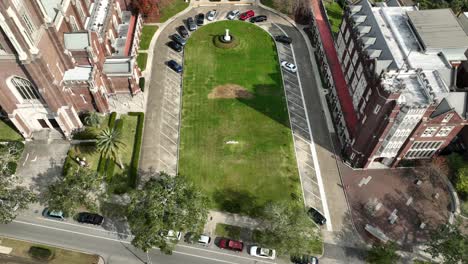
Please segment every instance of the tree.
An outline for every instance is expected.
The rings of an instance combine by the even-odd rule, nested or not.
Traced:
[[[78,207],[83,206],[91,210],[95,210],[96,204],[96,195],[100,190],[100,185],[102,182],[102,177],[95,172],[88,169],[79,167],[79,168],[66,175],[63,179],[58,181],[53,184],[49,185],[48,190],[43,197],[47,204],[50,210],[62,211],[66,215],[73,215]]]
[[[112,158],[115,162],[118,158],[120,168],[123,168],[123,164],[121,159],[120,152],[125,146],[121,139],[121,134],[116,129],[112,129],[106,128],[98,135],[96,144],[97,148],[105,158]]]
[[[458,193],[463,197],[464,197],[468,196],[468,167],[464,167],[460,169],[459,169],[457,173],[455,187]]]
[[[319,239],[319,232],[303,209],[297,206],[292,207],[285,203],[271,203],[266,206],[262,215],[262,225],[264,228],[258,232],[256,232],[256,240],[262,245],[276,249],[279,254],[301,255],[302,254],[312,254],[312,247]]]
[[[4,144],[0,144],[0,177],[8,177],[13,175],[16,171],[17,164],[17,160],[19,159],[24,148],[24,144],[21,142],[14,141],[12,142],[8,142]]]
[[[101,121],[99,114],[98,114],[94,111],[90,112],[89,111],[84,119],[85,124],[88,126],[95,127],[99,126],[99,125]]]
[[[295,18],[296,22],[305,25],[309,24],[311,22],[312,16],[311,4],[310,0],[295,0],[292,8],[292,12]]]
[[[36,195],[29,190],[23,187],[19,186],[13,187],[13,182],[4,177],[0,177],[0,223],[5,224],[9,223],[15,219],[19,210],[27,209],[29,204],[36,201]]]
[[[206,197],[182,176],[171,176],[161,171],[159,178],[152,178],[145,184],[142,190],[136,190],[131,193],[131,201],[128,207],[127,216],[132,233],[134,237],[132,244],[146,252],[153,247],[159,247],[161,251],[170,254],[174,245],[174,241],[169,241],[165,238],[165,234],[168,230],[201,232],[206,222],[208,213]]]
[[[141,13],[145,15],[153,14],[159,14],[159,0],[132,0],[131,4],[135,11]]]
[[[400,258],[396,252],[397,248],[397,245],[393,242],[389,242],[385,244],[374,244],[371,249],[371,250],[368,251],[368,254],[366,258],[367,262],[371,263],[372,264],[389,264],[398,263],[399,258]]]
[[[468,263],[468,236],[462,234],[458,226],[450,224],[439,225],[439,227],[431,232],[430,240],[427,245],[428,246],[425,251],[430,254],[434,258],[441,256],[443,257],[445,263]]]

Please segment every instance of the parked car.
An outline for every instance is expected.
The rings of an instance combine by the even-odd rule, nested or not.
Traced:
[[[188,31],[184,25],[182,25],[178,27],[177,30],[179,33],[183,38],[187,38],[189,35]]]
[[[296,73],[297,71],[297,67],[292,63],[286,61],[282,61],[281,64],[282,67],[286,70],[292,73]]]
[[[178,34],[176,32],[174,35],[173,33],[170,37],[172,40],[176,42],[182,46],[184,46],[186,44],[186,40]]]
[[[211,243],[211,237],[202,234],[196,238],[194,233],[187,233],[185,237],[185,241],[189,243],[195,243],[195,242],[200,245],[207,246]]]
[[[206,17],[208,21],[212,21],[216,18],[217,14],[217,10],[213,9],[215,10],[212,10],[207,13],[207,17]]]
[[[318,258],[314,256],[304,255],[300,256],[291,256],[291,261],[295,264],[318,264],[319,262]]]
[[[204,20],[205,16],[203,13],[199,13],[201,14],[198,14],[196,18],[196,22],[198,26],[202,26],[204,24]]]
[[[255,12],[253,10],[249,10],[245,12],[241,14],[240,13],[239,19],[243,21],[255,16]]]
[[[166,239],[171,240],[180,240],[182,236],[181,232],[177,231],[170,230],[164,233]]]
[[[64,215],[62,211],[52,211],[47,208],[45,208],[42,214],[45,217],[57,220],[64,221],[65,219]]]
[[[319,225],[324,225],[326,223],[326,219],[319,211],[314,208],[311,207],[308,211],[309,216],[311,217],[313,221]]]
[[[169,67],[173,70],[178,73],[182,72],[183,69],[182,66],[175,61],[173,60],[169,60],[167,63],[168,67]]]
[[[292,39],[289,37],[285,35],[277,35],[279,36],[275,36],[275,40],[278,42],[280,42],[286,44],[290,44],[292,43]]]
[[[181,52],[183,48],[182,47],[181,45],[174,41],[170,41],[168,44],[169,47],[173,49],[173,50],[177,52]]]
[[[192,17],[189,17],[187,20],[187,24],[189,31],[195,31],[197,28],[197,26]]]
[[[82,212],[78,214],[78,216],[77,221],[81,223],[85,223],[97,225],[101,225],[102,224],[104,219],[103,216],[102,216],[98,214],[86,212]]]
[[[272,259],[272,260],[276,258],[276,251],[273,249],[262,248],[257,246],[252,246],[250,249],[250,255],[262,258]]]
[[[255,23],[259,22],[263,22],[267,20],[267,16],[263,15],[258,15],[260,16],[257,16],[250,18],[250,22]]]
[[[227,16],[227,19],[232,20],[234,19],[239,15],[240,11],[238,10],[233,10],[229,12]]]
[[[219,247],[223,249],[228,249],[234,251],[242,251],[244,246],[243,242],[229,239],[223,238],[219,240]]]

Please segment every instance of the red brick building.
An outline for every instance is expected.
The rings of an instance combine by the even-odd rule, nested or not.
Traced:
[[[13,123],[26,139],[31,139],[34,132],[46,129],[56,129],[68,138],[73,131],[82,127],[78,114],[83,111],[109,112],[109,96],[115,94],[135,94],[139,92],[138,80],[142,73],[136,64],[136,57],[142,25],[142,18],[122,9],[120,0],[0,0],[0,109]]]
[[[424,159],[430,158],[450,143],[467,123],[467,92],[457,87],[457,68],[462,62],[467,60],[465,53],[468,47],[468,38],[450,9],[426,10],[419,10],[415,7],[400,7],[397,1],[389,1],[373,6],[367,0],[363,0],[347,7],[336,41],[335,46],[348,89],[333,89],[328,93],[327,98],[335,123],[340,125],[344,114],[341,109],[353,109],[357,119],[352,125],[348,122],[338,130],[346,160],[352,167],[359,168],[393,167],[403,160]]]

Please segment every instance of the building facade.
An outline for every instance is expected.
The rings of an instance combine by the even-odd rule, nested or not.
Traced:
[[[389,1],[373,6],[367,0],[363,0],[347,7],[335,42],[335,46],[348,89],[347,91],[332,91],[328,93],[327,100],[334,118],[342,116],[341,110],[343,104],[352,105],[357,120],[355,124],[342,127],[347,129],[345,138],[341,137],[342,151],[347,163],[356,168],[394,167],[403,160],[426,159],[430,158],[450,143],[467,123],[467,93],[456,86],[458,66],[466,60],[465,52],[468,47],[468,38],[450,9],[428,10],[419,10],[415,7],[399,6],[397,1]]]
[[[142,75],[136,64],[136,57],[142,25],[141,17],[121,8],[120,0],[5,0],[0,2],[0,110],[7,116],[26,139],[32,139],[36,131],[51,129],[59,131],[68,139],[75,130],[82,128],[79,112],[92,111],[109,112],[109,96],[117,94],[139,94],[138,79]]]

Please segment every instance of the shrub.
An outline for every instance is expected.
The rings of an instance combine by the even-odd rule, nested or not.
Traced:
[[[144,92],[145,83],[145,79],[146,78],[142,77],[139,79],[139,86],[142,92]]]
[[[99,175],[104,175],[106,167],[106,158],[105,158],[101,155],[100,157],[97,171]]]
[[[110,114],[109,121],[108,125],[110,129],[114,127],[115,122],[117,115],[117,113],[115,112],[113,112]]]
[[[79,131],[74,133],[73,135],[73,139],[79,140],[96,139],[97,135],[98,135],[96,129],[88,128],[84,129],[86,130]]]
[[[123,119],[117,119],[115,123],[115,130],[119,133],[121,133],[123,128]]]
[[[137,121],[137,126],[135,135],[134,148],[132,153],[132,157],[130,166],[129,171],[129,184],[132,188],[136,188],[138,179],[138,174],[139,162],[142,140],[143,133],[144,117],[144,113],[140,112],[131,112],[127,115],[133,116],[137,116],[138,120]]]
[[[106,178],[109,182],[111,180],[114,174],[115,164],[114,160],[107,158],[105,164],[106,162]]]
[[[45,261],[49,260],[53,258],[53,251],[50,249],[44,247],[38,246],[31,246],[28,253],[33,258],[38,260]]]

